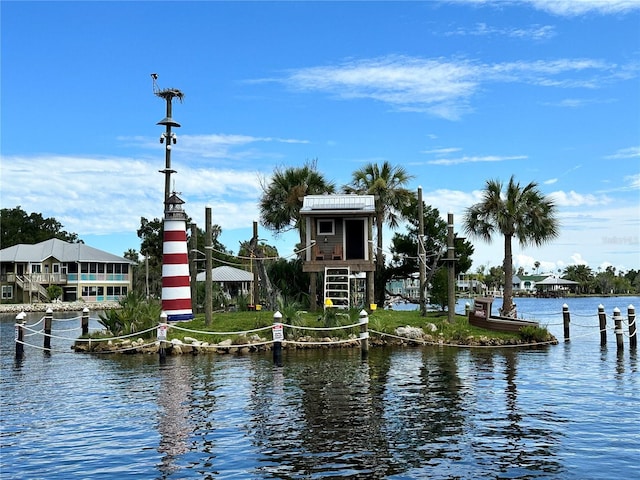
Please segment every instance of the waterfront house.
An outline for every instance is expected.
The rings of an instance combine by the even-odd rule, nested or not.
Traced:
[[[132,289],[132,261],[80,243],[71,243],[55,238],[35,244],[19,244],[0,250],[0,282],[2,302],[22,303],[43,302],[48,301],[47,288],[51,285],[59,285],[63,290],[62,301],[82,300],[89,303],[116,301]]]
[[[375,213],[375,197],[371,195],[341,194],[308,195],[303,198],[303,205],[300,211],[305,235],[305,250],[303,256],[303,271],[310,273],[311,282],[310,289],[312,310],[316,307],[318,301],[340,308],[359,307],[373,303],[374,295],[374,277],[375,265],[373,251],[373,224]],[[324,287],[322,300],[317,291],[316,273],[322,274]]]
[[[222,266],[211,269],[211,278],[213,283],[219,283],[228,299],[241,295],[246,296],[250,295],[254,277],[253,273],[248,271],[228,266]],[[196,279],[197,282],[206,282],[206,270],[197,274]]]
[[[545,274],[541,275],[523,275],[519,277],[514,276],[514,294],[526,296],[528,295],[532,295],[536,293],[536,285],[544,280],[551,275]]]

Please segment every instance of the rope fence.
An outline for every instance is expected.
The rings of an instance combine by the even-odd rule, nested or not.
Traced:
[[[328,347],[360,344],[363,358],[367,357],[370,333],[380,339],[388,338],[404,343],[419,345],[471,349],[530,347],[557,343],[556,339],[542,342],[493,344],[489,341],[471,344],[447,343],[440,340],[431,340],[427,338],[406,336],[368,329],[369,314],[362,309],[358,323],[325,327],[315,327],[283,323],[281,312],[275,312],[272,325],[258,328],[235,331],[207,331],[190,329],[174,324],[162,323],[144,330],[111,337],[75,338],[58,334],[75,331],[81,328],[83,336],[88,336],[89,317],[86,308],[82,316],[54,320],[51,311],[35,323],[27,325],[24,321],[26,314],[22,312],[16,316],[15,333],[16,358],[23,356],[25,346],[49,352],[68,353],[80,352],[101,353],[123,353],[134,352],[159,353],[162,359],[168,349],[185,350],[195,353],[202,351],[230,352],[245,349],[255,350],[272,348],[274,355],[274,363],[281,364],[281,353],[283,346],[307,347],[314,346]],[[632,349],[637,347],[635,308],[630,304],[625,318],[617,307],[611,315],[607,315],[600,304],[597,315],[576,314],[575,317],[594,319],[594,324],[571,323],[569,308],[564,304],[562,312],[537,315],[538,318],[563,316],[563,323],[546,323],[555,326],[564,325],[564,342],[600,334],[601,345],[605,345],[608,332],[615,334],[618,349],[623,350],[623,338],[627,338]],[[359,335],[352,333],[346,338],[326,338],[321,341],[314,341],[311,337],[285,338],[284,331],[285,327],[290,330],[322,332],[359,329]],[[203,336],[219,337],[223,336],[252,337],[248,343],[235,343],[230,339],[217,343],[210,343],[185,336],[186,343],[176,338],[167,341],[167,334],[169,330]],[[52,333],[51,324],[53,320],[60,322],[81,321],[80,327],[57,329]],[[51,339],[74,342],[68,351],[51,348]],[[570,326],[591,330],[576,336],[570,336]],[[43,347],[25,340],[36,336],[43,336]],[[272,339],[261,338],[258,333],[272,330]],[[145,341],[142,337],[154,332],[157,338]],[[106,347],[96,347],[106,342]],[[93,332],[106,332],[102,329]]]

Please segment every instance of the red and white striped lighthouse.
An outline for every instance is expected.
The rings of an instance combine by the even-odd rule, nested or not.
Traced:
[[[190,279],[186,230],[186,216],[182,208],[183,201],[174,193],[167,199],[164,222],[162,277],[162,309],[166,313],[168,321],[180,321],[193,319],[191,300]]]

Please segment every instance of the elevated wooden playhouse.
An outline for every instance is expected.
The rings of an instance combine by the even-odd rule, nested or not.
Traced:
[[[321,273],[323,280],[322,296],[318,294],[317,275],[311,275],[310,293],[311,297],[311,308],[316,309],[319,302],[328,302],[338,308],[346,308],[368,306],[374,302],[374,276],[375,267],[373,251],[373,223],[375,215],[375,199],[373,195],[334,194],[330,195],[308,195],[304,197],[301,212],[304,223],[307,249],[304,258],[303,271],[311,273]]]

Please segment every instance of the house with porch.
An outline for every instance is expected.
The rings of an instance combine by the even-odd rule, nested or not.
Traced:
[[[310,292],[312,309],[317,308],[318,302],[340,308],[360,307],[374,303],[374,277],[375,265],[373,251],[373,223],[375,215],[375,197],[371,195],[341,194],[308,195],[303,198],[303,205],[300,211],[303,224],[306,247],[303,257],[303,271],[311,273]],[[323,284],[322,295],[318,292],[317,277],[314,273],[321,274]]]
[[[71,243],[55,238],[35,244],[19,244],[0,250],[0,279],[1,301],[5,303],[27,303],[48,301],[47,288],[51,285],[59,285],[63,290],[62,301],[82,300],[91,303],[116,301],[132,290],[132,261],[80,243]]]

